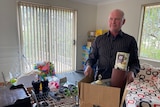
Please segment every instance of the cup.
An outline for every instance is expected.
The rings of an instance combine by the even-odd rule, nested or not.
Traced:
[[[33,81],[32,80],[32,84],[35,94],[39,94],[39,90],[40,92],[39,88],[40,90],[40,81],[35,81],[37,82]]]
[[[45,81],[41,81],[42,85],[42,92],[44,93],[49,92],[49,88],[48,85],[49,81],[47,80],[43,80]]]

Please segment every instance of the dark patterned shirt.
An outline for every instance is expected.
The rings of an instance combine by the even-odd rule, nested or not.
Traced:
[[[86,60],[86,65],[90,65],[92,67],[96,64],[98,72],[98,74],[101,74],[103,79],[111,78],[112,70],[114,68],[116,57],[117,52],[125,52],[130,54],[128,65],[128,70],[134,72],[136,75],[139,71],[140,67],[138,56],[138,50],[137,43],[134,37],[127,34],[121,31],[120,31],[118,35],[115,37],[110,34],[110,32],[108,32],[103,35],[98,36],[93,43],[91,48],[91,52],[87,61]]]

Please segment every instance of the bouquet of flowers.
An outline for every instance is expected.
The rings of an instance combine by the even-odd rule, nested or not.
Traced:
[[[52,62],[48,62],[44,61],[45,62],[39,62],[34,65],[34,69],[38,69],[39,73],[38,74],[40,78],[40,79],[45,80],[45,77],[50,76],[51,76],[55,75],[55,71],[54,64]]]

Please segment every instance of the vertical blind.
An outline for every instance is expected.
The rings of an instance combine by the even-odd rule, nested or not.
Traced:
[[[19,28],[20,33],[19,34],[21,57],[22,55],[22,69],[25,70],[27,66],[33,68],[34,64],[38,62],[44,61],[48,61],[52,62],[55,66],[55,72],[58,73],[64,72],[73,71],[75,67],[75,44],[74,44],[76,32],[76,11],[72,9],[63,8],[50,6],[39,4],[22,2],[18,2]],[[27,63],[23,63],[26,62],[27,60]]]

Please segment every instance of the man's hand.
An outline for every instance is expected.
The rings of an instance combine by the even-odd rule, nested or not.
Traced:
[[[134,81],[135,75],[134,77],[134,72],[130,71],[129,71],[127,75],[127,80],[128,84]]]
[[[93,72],[93,71],[92,67],[88,65],[85,70],[84,73],[85,76],[87,76],[91,77]]]

